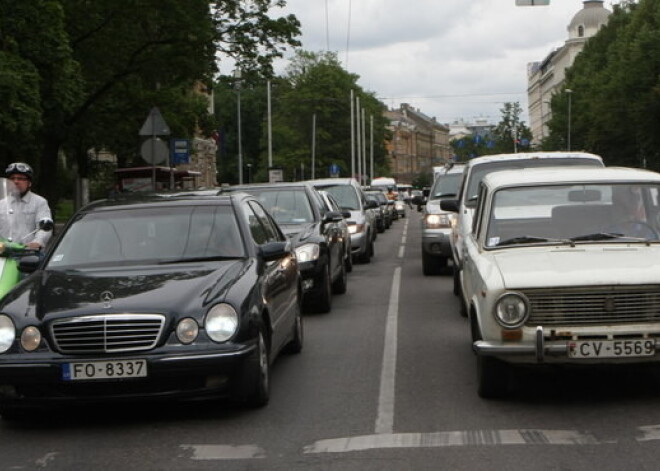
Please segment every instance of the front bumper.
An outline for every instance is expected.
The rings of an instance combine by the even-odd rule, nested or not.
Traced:
[[[547,340],[543,327],[537,326],[535,333],[534,341],[511,342],[478,340],[473,343],[473,350],[477,355],[495,357],[511,363],[532,364],[550,363],[555,364],[578,364],[601,363],[633,363],[660,362],[660,338],[654,338],[656,355],[640,357],[577,359],[569,357],[572,340]]]
[[[221,397],[231,393],[248,360],[256,358],[256,344],[240,344],[230,350],[217,351],[199,350],[182,353],[171,351],[166,353],[136,352],[132,354],[67,357],[51,353],[43,354],[22,354],[23,359],[4,358],[0,364],[0,405],[31,407],[56,403],[93,403],[111,401],[132,401],[162,399],[199,399],[207,397]],[[104,379],[69,381],[63,379],[64,363],[130,360],[146,359],[148,377],[117,379]]]
[[[327,262],[322,262],[319,260],[314,260],[316,261],[303,262],[299,264],[304,296],[318,292],[323,288],[323,278],[325,273]]]
[[[367,231],[362,231],[364,232],[354,233],[350,235],[351,241],[351,250],[353,255],[361,255],[367,252],[368,246],[368,242]]]
[[[452,258],[451,233],[451,229],[423,229],[422,234],[422,249],[424,253],[435,256],[441,256],[449,258]]]

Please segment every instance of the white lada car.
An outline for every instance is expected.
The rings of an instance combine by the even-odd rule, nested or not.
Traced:
[[[478,391],[481,397],[499,397],[508,393],[510,364],[577,364],[658,362],[660,343],[660,174],[644,170],[624,168],[585,168],[578,169],[531,169],[495,172],[485,177],[480,185],[471,233],[466,237],[462,297],[469,316],[474,350],[477,356]]]

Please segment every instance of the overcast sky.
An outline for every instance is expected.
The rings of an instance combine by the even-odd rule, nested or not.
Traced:
[[[294,13],[302,24],[303,49],[314,52],[328,50],[336,52],[341,63],[347,70],[360,76],[359,83],[364,89],[374,92],[389,108],[397,108],[403,101],[445,124],[460,119],[471,121],[482,118],[496,124],[501,116],[500,110],[505,102],[519,102],[525,111],[523,118],[527,123],[527,63],[543,60],[553,49],[561,46],[568,37],[567,27],[573,17],[583,6],[582,0],[550,0],[550,6],[517,7],[514,0],[287,0],[287,7],[278,13]],[[604,4],[610,11],[613,0],[606,0]],[[277,68],[283,71],[281,62]]]

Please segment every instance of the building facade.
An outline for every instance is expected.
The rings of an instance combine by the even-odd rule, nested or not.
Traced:
[[[584,0],[582,9],[573,18],[567,28],[569,36],[562,47],[555,49],[541,61],[528,64],[528,110],[531,130],[533,137],[532,145],[539,145],[548,134],[547,124],[551,117],[551,111],[550,102],[553,95],[563,90],[566,71],[573,63],[578,54],[582,51],[587,40],[596,34],[600,28],[606,24],[611,11],[603,7],[603,0]]]
[[[451,154],[451,148],[449,144],[449,128],[437,122],[435,118],[429,117],[417,109],[406,103],[402,103],[398,109],[385,111],[385,116],[389,121],[389,128],[393,139],[386,143],[388,162],[392,176],[399,182],[410,184],[420,173],[432,173],[432,167],[444,164],[449,161]]]

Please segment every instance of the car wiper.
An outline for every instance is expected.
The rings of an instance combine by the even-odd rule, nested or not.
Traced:
[[[564,239],[548,238],[528,235],[524,235],[507,239],[499,242],[495,245],[497,246],[530,243],[536,243],[547,242],[567,244],[574,245],[572,239]]]
[[[172,264],[194,262],[217,261],[233,260],[243,258],[240,256],[208,256],[204,257],[191,257],[175,259],[168,259],[159,261],[158,264]]]
[[[570,238],[573,241],[597,241],[601,240],[622,239],[644,242],[650,245],[651,240],[647,238],[631,236],[625,235],[621,233],[603,232],[599,232],[597,233],[587,234]]]

